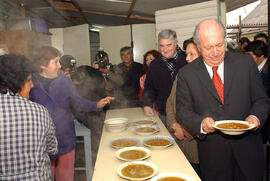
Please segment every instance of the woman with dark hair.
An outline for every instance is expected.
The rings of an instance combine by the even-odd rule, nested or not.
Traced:
[[[149,51],[144,54],[143,69],[144,73],[140,78],[140,85],[139,96],[139,100],[143,99],[142,98],[142,93],[144,89],[144,83],[146,78],[146,74],[151,62],[156,58],[160,56],[161,55],[159,51],[155,50],[151,50]]]
[[[197,46],[194,41],[193,38],[190,38],[186,40],[183,43],[183,48],[186,53],[186,60],[189,64],[190,63],[194,60],[200,56],[199,50],[198,50]]]
[[[73,181],[74,169],[75,136],[74,119],[71,110],[71,108],[88,112],[93,111],[101,111],[101,108],[110,103],[115,98],[111,97],[106,97],[97,102],[88,100],[80,96],[77,92],[75,87],[70,78],[62,74],[58,74],[61,67],[59,61],[60,57],[60,53],[55,47],[45,46],[38,49],[34,52],[33,59],[34,61],[40,69],[39,74],[33,75],[34,88],[30,91],[30,99],[35,102],[44,105],[48,110],[51,115],[56,127],[56,136],[59,144],[58,147],[58,155],[51,155],[51,165],[53,177],[58,181]]]
[[[51,180],[51,175],[49,154],[53,154],[57,153],[57,141],[55,135],[55,127],[47,110],[42,106],[28,100],[29,92],[33,85],[31,78],[36,69],[30,61],[23,56],[14,55],[13,54],[0,56],[0,108],[0,142],[1,146],[0,153],[0,180],[11,180],[46,181]]]
[[[170,95],[167,100],[166,105],[166,119],[167,127],[170,132],[175,139],[176,142],[179,146],[199,176],[200,176],[199,162],[198,153],[197,142],[195,137],[190,132],[190,131],[185,128],[181,125],[179,120],[176,116],[176,92],[178,76],[176,76],[175,80],[174,80]],[[186,60],[189,64],[190,63],[200,56],[200,54],[196,45],[192,37],[189,39],[185,40],[183,44],[183,48],[186,52]]]

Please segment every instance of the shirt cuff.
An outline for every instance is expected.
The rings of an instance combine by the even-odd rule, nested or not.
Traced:
[[[200,133],[203,134],[207,134],[207,133],[203,131],[202,126],[202,122],[200,128]]]

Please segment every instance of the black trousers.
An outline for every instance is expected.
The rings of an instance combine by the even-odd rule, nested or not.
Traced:
[[[257,180],[252,180],[246,177],[243,173],[236,160],[231,146],[230,142],[221,143],[214,148],[208,149],[206,149],[208,145],[203,145],[204,147],[202,150],[200,143],[198,144],[199,146],[199,151],[200,169],[201,173],[202,181],[261,181],[263,180],[263,176]]]

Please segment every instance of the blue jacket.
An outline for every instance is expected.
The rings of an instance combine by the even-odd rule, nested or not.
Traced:
[[[67,77],[61,74],[56,79],[51,82],[49,89],[49,94],[45,91],[40,81],[40,76],[34,74],[32,78],[35,87],[31,89],[29,97],[31,101],[39,103],[47,108],[51,116],[56,127],[56,135],[58,142],[58,154],[51,157],[56,158],[57,156],[65,154],[69,152],[75,148],[75,139],[76,135],[75,134],[74,119],[72,113],[70,109],[71,107],[79,110],[86,111],[101,110],[97,108],[97,102],[93,102],[81,97],[77,94],[76,89],[70,78]]]

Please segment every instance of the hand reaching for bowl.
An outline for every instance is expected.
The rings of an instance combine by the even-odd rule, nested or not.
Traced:
[[[207,133],[211,133],[215,132],[216,129],[212,126],[216,123],[215,122],[214,119],[211,117],[206,117],[202,122],[202,127],[203,131]]]
[[[149,117],[153,117],[155,115],[154,111],[151,107],[147,106],[146,107],[145,105],[144,110],[145,115]]]
[[[185,138],[184,132],[183,129],[179,123],[175,122],[176,123],[173,123],[171,127],[174,131],[174,135],[175,135],[177,139],[182,140]]]
[[[97,104],[97,108],[102,108],[108,104],[112,101],[115,100],[115,97],[108,97],[101,99]]]

